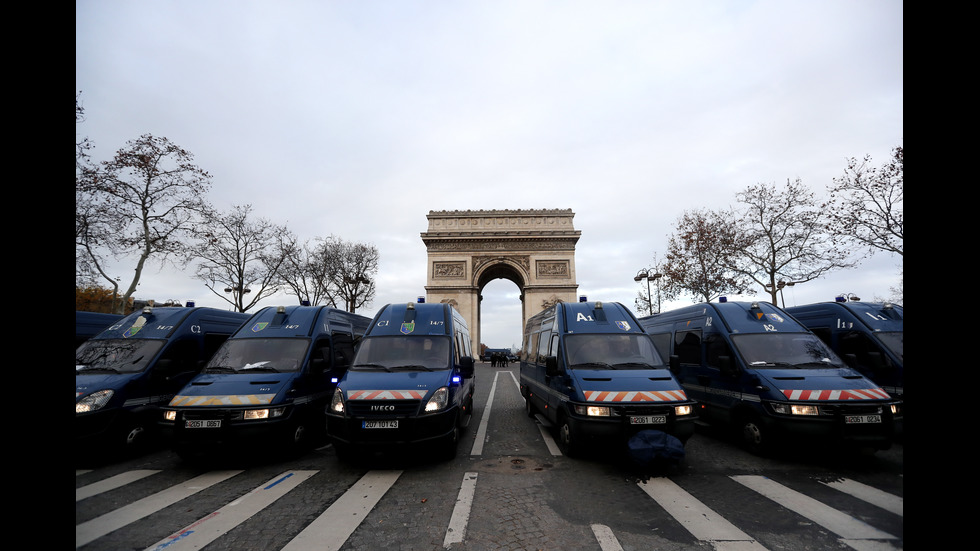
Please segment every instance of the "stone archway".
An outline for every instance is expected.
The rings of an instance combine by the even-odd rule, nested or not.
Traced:
[[[502,278],[512,281],[521,291],[522,321],[559,301],[576,301],[577,286],[575,275],[574,250],[581,233],[573,228],[574,213],[569,209],[518,210],[430,211],[428,230],[420,235],[427,248],[427,269],[426,302],[450,302],[467,321],[473,341],[473,351],[478,354],[480,341],[480,294],[489,281]]]

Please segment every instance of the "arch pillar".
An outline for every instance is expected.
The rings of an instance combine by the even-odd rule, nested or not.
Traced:
[[[427,267],[426,302],[450,302],[467,321],[473,341],[473,350],[478,351],[481,343],[480,318],[480,294],[487,283],[495,279],[507,279],[515,283],[522,293],[522,324],[530,317],[558,301],[571,302],[577,300],[574,253],[581,232],[574,229],[572,209],[518,210],[430,211],[428,215],[428,231],[422,232],[421,237],[427,248]]]

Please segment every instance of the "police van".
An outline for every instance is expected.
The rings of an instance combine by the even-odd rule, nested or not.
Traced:
[[[618,439],[624,441],[641,430],[656,430],[668,433],[684,442],[694,433],[695,405],[678,383],[633,314],[620,303],[580,302],[557,304],[530,318],[526,323],[520,359],[520,386],[530,418],[540,412],[557,430],[557,442],[563,453],[570,456],[582,451],[590,441]]]
[[[460,433],[469,423],[472,416],[475,387],[474,359],[470,335],[464,319],[450,304],[420,303],[388,304],[377,313],[358,349],[351,367],[338,384],[327,412],[327,433],[342,459],[364,452],[385,451],[405,446],[432,452],[439,457],[455,456]]]
[[[788,312],[824,341],[850,366],[878,384],[894,397],[903,399],[904,371],[903,307],[892,303],[850,302],[840,299],[834,302],[825,302],[787,308]]]
[[[200,374],[190,381],[163,409],[163,429],[170,435],[174,450],[184,458],[198,457],[221,451],[253,453],[295,453],[303,450],[324,434],[324,412],[338,381],[350,365],[355,348],[371,319],[327,306],[297,305],[264,308],[254,314],[218,351]]]
[[[699,405],[699,416],[703,421],[733,428],[749,449],[759,452],[774,448],[775,441],[794,439],[813,442],[840,442],[878,449],[888,449],[902,424],[901,403],[876,384],[849,367],[817,337],[787,313],[767,302],[728,302],[723,298],[717,303],[702,303],[639,319],[662,352],[668,355],[682,385]]]
[[[223,342],[238,329],[247,318],[247,314],[202,307],[147,307],[122,318],[76,349],[76,400],[75,443],[123,444],[132,449],[140,448],[155,435],[160,406],[165,405],[202,367]]]

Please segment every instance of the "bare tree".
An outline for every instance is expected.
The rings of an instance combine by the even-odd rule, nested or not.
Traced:
[[[866,156],[861,162],[854,158],[850,158],[843,177],[834,179],[834,183],[829,189],[831,200],[825,205],[829,211],[833,232],[846,244],[853,243],[872,252],[879,250],[903,256],[903,212],[903,147],[893,148],[891,160],[879,168],[871,166],[871,156]]]
[[[375,294],[375,282],[373,278],[377,272],[379,263],[379,252],[375,246],[368,244],[348,242],[336,237],[330,237],[322,242],[322,251],[326,273],[329,278],[331,287],[336,290],[336,301],[343,301],[346,311],[353,313],[361,306],[369,305]]]
[[[760,184],[750,186],[737,194],[738,201],[745,206],[737,223],[744,235],[744,244],[733,262],[741,272],[766,289],[770,294],[772,303],[776,305],[780,284],[798,284],[816,279],[833,270],[853,267],[856,263],[849,259],[847,251],[835,247],[832,234],[827,233],[827,221],[822,210],[817,208],[813,194],[798,180],[787,182],[785,188],[779,189],[774,185]]]
[[[79,265],[92,267],[91,273],[98,273],[115,287],[116,282],[103,268],[105,255],[135,258],[134,274],[117,310],[134,294],[147,261],[174,262],[183,259],[188,245],[188,237],[207,205],[205,197],[210,187],[211,176],[193,163],[193,155],[164,138],[157,138],[148,134],[129,142],[109,161],[104,161],[99,167],[85,170],[76,182],[76,274],[80,271]]]
[[[706,210],[694,210],[685,212],[678,220],[675,234],[669,238],[667,252],[662,269],[664,275],[661,291],[668,301],[686,293],[695,296],[695,301],[701,300],[706,302],[728,293],[742,294],[748,291],[749,278],[732,267],[731,259],[744,247],[744,235],[738,231],[732,213]]]
[[[230,304],[239,312],[245,312],[263,299],[272,295],[282,289],[283,281],[281,271],[287,258],[293,254],[296,243],[294,236],[283,226],[276,225],[263,218],[251,219],[252,205],[236,206],[227,214],[208,211],[206,222],[198,233],[196,246],[188,261],[198,261],[196,276],[215,294]]]
[[[301,246],[295,247],[284,263],[282,271],[284,281],[289,293],[297,296],[300,302],[307,301],[311,304],[316,305],[323,304],[336,307],[337,290],[332,286],[330,275],[327,270],[328,263],[324,250],[324,240],[318,238],[312,245],[309,240]]]

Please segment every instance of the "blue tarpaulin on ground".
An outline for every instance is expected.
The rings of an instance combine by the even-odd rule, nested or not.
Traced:
[[[683,443],[677,438],[662,431],[652,430],[645,430],[639,432],[629,439],[628,446],[630,457],[638,464],[644,466],[660,463],[678,462],[685,457],[685,451]]]

